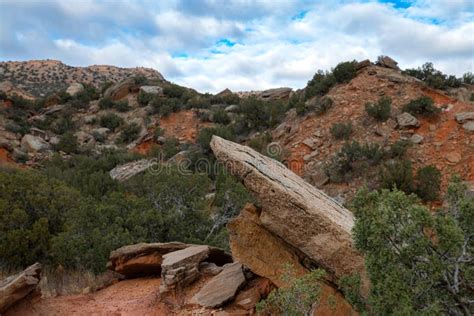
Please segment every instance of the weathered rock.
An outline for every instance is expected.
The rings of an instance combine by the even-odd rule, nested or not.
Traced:
[[[224,108],[226,109],[223,109],[227,112],[237,112],[239,108],[238,105],[232,104],[234,105],[230,105]]]
[[[92,115],[88,115],[83,118],[85,124],[89,124],[91,125],[96,123],[97,121],[97,116],[93,114]]]
[[[125,181],[138,174],[146,170],[152,166],[151,161],[146,159],[141,159],[141,160],[130,162],[116,167],[109,172],[111,178],[120,182]]]
[[[460,162],[462,158],[461,154],[458,152],[448,152],[445,157],[448,162],[453,163],[455,164]]]
[[[266,278],[259,277],[253,280],[252,280],[246,285],[247,289],[240,291],[237,295],[234,300],[236,305],[243,308],[247,310],[253,310],[258,302],[263,298],[267,297],[267,296],[275,287],[270,280]]]
[[[419,127],[420,125],[419,121],[412,115],[409,113],[405,112],[397,116],[397,120],[398,126],[402,128],[406,128]]]
[[[259,217],[263,226],[268,230],[284,240],[290,245],[305,255],[306,259],[325,269],[333,276],[337,278],[351,273],[361,273],[365,282],[365,273],[363,257],[354,249],[351,236],[351,230],[354,224],[354,218],[352,213],[337,203],[321,191],[310,185],[280,163],[262,155],[250,148],[213,136],[211,146],[217,159],[223,163],[233,174],[241,179],[243,183],[259,200],[262,206],[262,212]]]
[[[163,260],[163,256],[168,253],[187,248],[189,245],[177,242],[170,242],[168,243],[142,243],[125,246],[111,252],[107,266],[108,269],[114,271],[123,275],[127,278],[132,278],[140,276],[153,275],[161,275],[161,265]]]
[[[296,275],[302,275],[308,270],[300,263],[301,259],[296,253],[296,251],[286,246],[284,242],[265,228],[262,224],[259,217],[261,211],[251,204],[247,204],[238,216],[229,222],[227,226],[229,233],[231,250],[234,257],[248,267],[256,274],[270,279],[273,283],[280,287],[285,285],[281,277],[284,271],[284,266],[288,264],[292,266]]]
[[[79,93],[83,91],[84,91],[84,86],[80,83],[73,83],[66,89],[66,93],[67,93],[72,96],[74,96]]]
[[[199,264],[209,256],[210,250],[209,246],[192,246],[187,248],[169,253],[163,256],[163,261],[161,265],[162,270],[161,275],[160,293],[165,293],[176,289],[183,288],[197,280],[200,276],[199,271]]]
[[[309,271],[302,263],[305,259],[303,254],[287,244],[284,240],[267,230],[260,221],[260,210],[248,203],[241,212],[238,217],[234,218],[228,225],[230,244],[233,256],[256,274],[270,280],[278,287],[287,286],[282,277],[285,271],[285,266],[290,265],[295,276],[301,276]],[[320,283],[324,294],[332,295],[336,301],[337,311],[344,315],[351,315],[352,310],[351,306],[336,289],[325,283]],[[240,293],[235,301],[239,302]]]
[[[60,142],[60,138],[57,136],[52,136],[51,138],[50,136],[49,143],[54,146],[59,144]]]
[[[18,148],[14,148],[12,152],[12,157],[15,161],[20,162],[26,161],[28,158],[28,154],[20,149]]]
[[[7,309],[17,302],[22,299],[30,293],[35,289],[40,280],[41,270],[41,266],[39,263],[35,263],[21,272],[15,275],[10,276],[1,281],[0,282],[0,313],[4,313]]]
[[[455,118],[457,122],[462,124],[467,122],[468,121],[473,121],[474,119],[474,112],[460,112],[462,113],[457,113],[455,116]]]
[[[221,273],[215,276],[207,283],[201,289],[192,299],[191,302],[206,307],[218,307],[233,299],[238,291],[246,281],[242,269],[242,264],[238,262],[234,262],[225,266],[224,267]]]
[[[364,59],[366,60],[361,61],[356,64],[356,70],[358,70],[368,67],[372,65],[371,61],[368,59]]]
[[[139,91],[139,87],[138,86],[135,82],[134,78],[130,78],[113,85],[107,89],[104,93],[104,97],[109,97],[114,100],[118,100],[126,96],[130,93],[135,92],[135,93]]]
[[[419,144],[423,142],[424,137],[418,134],[413,134],[410,138],[410,142],[414,144]]]
[[[140,92],[142,92],[150,94],[162,94],[163,92],[163,88],[159,86],[141,86],[140,88]]]
[[[389,68],[396,70],[399,70],[398,63],[390,57],[388,56],[380,56],[378,59],[377,64],[384,67]]]
[[[474,121],[471,121],[467,122],[462,125],[463,129],[464,129],[469,132],[474,132]]]
[[[291,88],[283,87],[282,88],[278,88],[265,90],[259,93],[259,97],[262,99],[267,100],[287,100],[292,90]]]
[[[220,273],[223,269],[223,267],[218,266],[214,263],[208,262],[201,262],[199,266],[199,270],[201,274],[214,276]]]
[[[29,134],[25,134],[27,135],[24,135],[21,141],[21,148],[27,152],[39,152],[43,151],[48,150],[50,149],[50,145],[43,139],[40,137]]]
[[[95,143],[95,138],[90,134],[83,131],[79,131],[74,134],[76,136],[78,145],[81,147],[89,146],[93,146]]]

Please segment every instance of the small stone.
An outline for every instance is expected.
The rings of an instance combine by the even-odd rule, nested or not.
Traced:
[[[474,121],[470,121],[465,123],[461,126],[467,131],[470,132],[474,132]]]
[[[457,152],[451,152],[447,154],[446,154],[445,158],[446,158],[448,162],[452,163],[456,163],[455,164],[460,162],[462,157],[461,158],[461,154]]]
[[[411,142],[415,144],[419,144],[423,142],[424,137],[418,134],[413,134],[410,139]]]
[[[457,113],[455,116],[456,121],[459,123],[465,123],[465,122],[474,120],[474,112],[460,112],[462,113]]]
[[[402,128],[419,127],[420,125],[419,121],[412,115],[409,113],[405,112],[397,116],[397,121],[398,125]]]

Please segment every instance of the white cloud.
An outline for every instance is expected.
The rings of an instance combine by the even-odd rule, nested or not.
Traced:
[[[73,65],[110,64],[127,67],[143,66],[156,68],[168,79],[201,91],[217,92],[226,88],[233,90],[263,89],[281,86],[302,88],[317,69],[329,69],[341,61],[368,58],[374,60],[378,55],[387,54],[399,61],[401,68],[416,67],[429,60],[442,71],[458,75],[473,70],[474,52],[473,1],[452,0],[416,1],[411,8],[396,10],[391,5],[374,2],[328,2],[303,4],[291,1],[279,2],[267,1],[252,5],[245,1],[223,2],[211,0],[202,3],[203,7],[196,7],[190,2],[168,1],[158,7],[148,2],[123,1],[116,7],[113,3],[86,1],[51,3],[48,12],[55,12],[56,20],[48,24],[43,16],[32,14],[38,11],[31,4],[21,8],[29,13],[26,20],[18,20],[19,14],[0,13],[0,34],[7,34],[0,38],[0,59],[56,58]],[[238,43],[231,47],[215,43],[225,38]],[[84,26],[76,31],[72,27],[61,33],[61,28],[69,24]],[[294,20],[290,17],[307,10],[305,17]],[[438,24],[430,23],[430,19],[436,19]],[[22,6],[11,1],[10,6]],[[14,28],[17,32],[4,32]]]

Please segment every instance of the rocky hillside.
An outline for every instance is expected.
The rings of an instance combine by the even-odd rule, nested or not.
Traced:
[[[234,93],[227,89],[216,95],[206,94],[168,82],[156,71],[142,68],[124,69],[109,66],[71,67],[55,61],[10,62],[1,64],[0,109],[0,222],[5,238],[0,238],[0,266],[23,272],[0,281],[1,312],[8,310],[6,315],[24,315],[34,310],[42,314],[88,314],[127,313],[154,314],[253,315],[257,307],[272,315],[277,309],[279,291],[297,301],[303,311],[318,315],[356,315],[370,304],[382,314],[392,313],[375,304],[378,292],[382,293],[381,301],[396,298],[377,276],[403,269],[403,275],[390,275],[407,293],[423,283],[421,294],[444,300],[432,303],[437,307],[459,301],[458,312],[472,291],[468,282],[460,282],[461,290],[447,291],[424,281],[427,274],[442,276],[444,272],[404,271],[420,264],[425,269],[421,254],[400,255],[400,248],[416,240],[414,249],[433,260],[450,275],[452,262],[469,265],[470,235],[464,234],[466,221],[457,219],[472,213],[471,197],[474,191],[474,86],[466,80],[448,77],[433,70],[400,70],[392,58],[381,56],[377,62],[342,62],[328,72],[318,71],[303,90],[286,88]],[[398,203],[409,229],[390,242],[399,244],[374,243],[375,255],[366,249],[371,233],[383,233],[393,222],[385,211]],[[46,290],[58,277],[62,286],[68,273],[108,275],[110,283],[101,286],[83,285],[70,292],[57,288],[49,296]],[[458,183],[457,198],[466,200],[456,205],[444,198],[450,183]],[[447,214],[454,210],[456,219],[443,226],[443,219],[429,222],[430,215]],[[382,225],[382,229],[360,226],[360,213],[350,211],[361,206],[370,216],[361,224]],[[426,231],[442,237],[460,238],[454,242],[435,244]],[[308,303],[298,292],[302,287],[306,293],[318,294]],[[386,251],[391,257],[381,264],[373,258]],[[50,274],[39,281],[40,262]],[[362,197],[355,192],[366,186],[371,197]],[[379,202],[384,204],[383,212],[368,213]],[[411,311],[418,310],[426,301],[414,304]],[[368,290],[375,284],[379,287],[375,294]],[[43,296],[34,295],[34,290],[44,290]],[[401,229],[396,222],[392,235]],[[417,216],[404,216],[413,209]],[[453,273],[456,278],[471,274]]]
[[[163,80],[163,76],[157,71],[153,69],[140,67],[134,68],[123,68],[105,65],[96,65],[85,67],[76,67],[67,65],[57,60],[33,60],[35,61],[13,62],[0,62],[0,82],[5,81],[10,82],[15,88],[20,89],[36,97],[43,96],[66,89],[69,85],[76,82],[92,85],[99,89],[104,83],[109,82],[115,83],[137,75],[142,75],[148,78]]]

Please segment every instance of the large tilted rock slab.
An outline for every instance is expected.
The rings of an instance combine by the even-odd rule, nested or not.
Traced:
[[[237,293],[237,291],[245,284],[245,278],[242,269],[242,264],[238,262],[234,262],[225,266],[221,272],[215,276],[207,283],[200,290],[191,300],[194,303],[207,307],[218,307],[223,305],[233,299]]]
[[[178,242],[170,242],[168,243],[142,243],[125,246],[111,252],[107,266],[107,268],[123,275],[127,278],[131,278],[149,275],[161,275],[161,265],[165,254],[187,248],[190,245]]]
[[[111,178],[120,182],[125,181],[142,172],[143,172],[152,166],[152,162],[147,159],[143,159],[134,161],[117,166],[109,172]]]
[[[259,217],[259,211],[253,204],[247,204],[237,217],[232,220],[227,226],[229,232],[230,242],[230,246],[235,259],[247,266],[251,271],[258,275],[269,279],[278,287],[288,286],[282,277],[285,272],[285,266],[290,266],[295,276],[301,276],[310,270],[302,264],[303,258],[298,254],[280,238],[268,231],[261,223]],[[351,306],[335,288],[325,282],[321,282],[322,295],[321,296],[321,303],[316,307],[314,315],[356,315]],[[328,300],[330,296],[335,303],[336,309],[331,308]]]
[[[11,306],[28,295],[31,292],[35,289],[40,280],[41,270],[41,266],[39,263],[35,263],[23,271],[15,275],[8,277],[0,282],[0,313],[4,312]]]
[[[351,230],[354,224],[354,218],[352,213],[337,203],[321,191],[310,185],[280,163],[272,159],[262,155],[248,147],[244,146],[213,136],[211,146],[217,159],[224,164],[227,169],[242,180],[243,184],[258,198],[262,206],[260,221],[265,228],[305,255],[310,260],[330,273],[335,278],[358,272],[365,276],[363,258],[354,248],[351,236]]]

